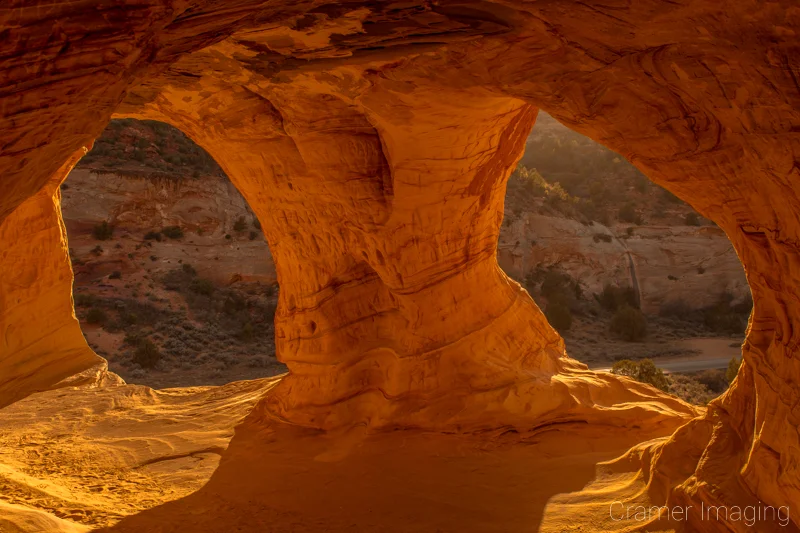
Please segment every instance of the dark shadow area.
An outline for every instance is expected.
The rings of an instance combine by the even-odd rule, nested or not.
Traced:
[[[630,446],[654,436],[631,431],[620,437],[582,425],[567,424],[536,434],[448,435],[403,431],[364,436],[361,432],[337,436],[266,422],[253,413],[240,427],[212,477],[202,489],[184,498],[127,517],[103,532],[155,532],[199,531],[210,532],[251,531],[288,532],[350,531],[367,532],[533,532],[538,530],[547,504],[554,495],[580,490],[595,477],[597,463],[618,457]]]

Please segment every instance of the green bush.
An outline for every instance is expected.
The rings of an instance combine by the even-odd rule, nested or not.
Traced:
[[[255,240],[257,237],[257,233],[254,231],[250,231],[249,234],[249,240]]]
[[[86,319],[88,323],[93,324],[99,324],[101,325],[105,323],[107,319],[107,315],[103,309],[96,307],[92,307],[87,313]]]
[[[637,309],[628,305],[624,305],[616,311],[611,320],[610,326],[610,330],[622,339],[629,342],[637,341],[643,339],[647,333],[647,323],[643,314]]]
[[[704,406],[711,400],[715,398],[718,394],[711,391],[707,387],[692,376],[683,374],[671,374],[668,379],[670,383],[668,392],[678,397],[691,404]]]
[[[562,332],[569,330],[572,324],[572,315],[570,309],[564,302],[558,301],[548,302],[545,312],[545,315],[549,322],[557,331]]]
[[[211,296],[214,291],[214,287],[213,283],[209,280],[200,278],[195,278],[191,281],[190,288],[193,292],[207,296]]]
[[[93,305],[96,301],[95,296],[90,294],[74,294],[74,302],[76,307],[89,307]]]
[[[174,226],[169,226],[162,228],[161,233],[165,236],[171,239],[180,239],[185,235],[181,227],[172,225]]]
[[[725,376],[728,384],[731,384],[738,374],[741,366],[742,360],[738,359],[735,357],[731,359],[728,365]]]
[[[703,310],[703,320],[706,327],[716,332],[734,334],[742,334],[745,332],[747,320],[743,314],[736,311],[735,307],[731,307],[732,296],[728,294],[722,294],[717,303]]]
[[[618,214],[618,219],[623,222],[630,223],[634,223],[638,225],[642,222],[640,215],[636,211],[634,204],[630,203],[627,203],[620,208]]]
[[[234,231],[238,232],[242,232],[243,231],[247,228],[247,224],[244,216],[240,216],[236,221],[233,226]]]
[[[100,224],[94,226],[93,231],[93,235],[95,239],[100,240],[106,240],[110,239],[113,235],[113,226],[106,221],[101,222]]]
[[[685,300],[679,299],[664,302],[659,309],[659,316],[688,321],[693,321],[697,313]]]
[[[696,374],[697,381],[703,384],[711,391],[717,394],[720,394],[726,390],[729,385],[729,381],[726,376],[726,372],[719,369],[708,369],[710,370],[705,370]]]
[[[144,235],[144,239],[147,240],[155,240],[160,242],[162,240],[162,236],[160,232],[150,231]]]
[[[639,382],[649,384],[665,392],[669,390],[669,382],[662,370],[655,365],[651,359],[645,359],[636,362],[627,359],[615,362],[611,369],[612,373],[629,377]]]
[[[611,311],[615,311],[622,306],[627,305],[631,307],[638,308],[636,293],[632,287],[619,287],[609,284],[605,284],[602,293],[597,297],[598,302],[605,308]]]
[[[119,271],[114,271],[109,275],[109,279],[121,279],[121,272]]]
[[[197,275],[197,274],[196,270],[189,264],[187,263],[182,265],[182,272],[191,277],[193,277]]]
[[[143,368],[150,369],[154,368],[162,358],[162,355],[156,345],[148,338],[138,339],[136,350],[133,355],[133,361]]]
[[[597,243],[601,241],[608,243],[612,242],[613,238],[611,235],[600,233],[594,233],[593,238],[594,242]]]
[[[253,326],[251,322],[247,322],[243,326],[239,336],[240,339],[247,342],[252,341],[255,335],[255,331]]]

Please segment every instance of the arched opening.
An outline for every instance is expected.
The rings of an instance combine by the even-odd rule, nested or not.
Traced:
[[[95,142],[93,149],[78,163],[61,186],[61,209],[69,240],[69,252],[74,274],[74,298],[76,313],[89,346],[108,361],[109,369],[128,382],[160,388],[212,385],[271,376],[286,370],[275,358],[274,319],[278,296],[277,275],[257,217],[212,157],[175,128],[161,122],[114,119]]]
[[[546,113],[541,111],[526,144],[525,152],[507,184],[503,221],[498,244],[499,266],[527,289],[556,330],[564,337],[568,354],[592,368],[626,375],[655,386],[696,405],[704,405],[727,390],[741,364],[741,347],[753,302],[743,267],[729,239],[717,225],[697,213],[692,207],[650,180],[620,155],[557,122]]]

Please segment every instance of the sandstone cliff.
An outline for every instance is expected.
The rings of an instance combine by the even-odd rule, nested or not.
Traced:
[[[633,287],[639,293],[642,311],[656,315],[666,305],[682,301],[689,308],[702,308],[715,304],[725,292],[741,302],[749,297],[749,289],[741,264],[726,235],[718,227],[668,226],[635,226],[625,225],[608,227],[598,223],[588,225],[568,218],[531,214],[526,214],[501,229],[498,253],[498,263],[512,277],[523,280],[528,273],[537,268],[554,266],[579,281],[587,294],[599,294],[607,283]]]
[[[142,243],[147,232],[160,232],[163,227],[178,226],[186,233],[186,238],[153,240],[147,255],[157,256],[156,265],[165,269],[177,265],[178,261],[192,265],[202,276],[223,284],[233,281],[256,281],[267,285],[276,283],[276,276],[270,253],[252,212],[245,201],[225,176],[182,177],[167,177],[137,176],[131,173],[122,175],[77,168],[69,174],[62,191],[62,211],[72,251],[83,259],[90,258],[88,262],[74,267],[78,281],[102,277],[114,271],[133,271],[137,264],[127,257],[136,243]],[[109,243],[98,242],[93,235],[94,227],[105,221],[113,226],[115,239]],[[98,244],[105,244],[102,254],[94,257],[90,252]],[[241,218],[245,222],[243,227],[236,226]],[[116,247],[121,242],[129,245]]]

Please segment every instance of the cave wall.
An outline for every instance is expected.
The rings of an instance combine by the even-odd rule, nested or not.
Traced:
[[[104,360],[92,352],[85,340],[73,311],[72,296],[72,272],[66,240],[66,230],[61,220],[59,185],[71,168],[86,151],[81,148],[63,165],[43,188],[25,201],[0,223],[0,270],[3,274],[0,283],[0,361],[2,365],[0,376],[0,408],[37,391],[47,390],[59,385],[65,379],[95,367],[104,367]],[[81,380],[72,380],[68,383],[76,384]]]
[[[690,412],[678,404],[621,409],[620,403],[641,401],[648,391],[592,374],[564,356],[563,345],[529,297],[498,270],[494,256],[504,180],[520,154],[537,108],[626,156],[648,176],[683,199],[726,231],[745,267],[755,304],[743,350],[745,362],[734,387],[692,425],[706,429],[679,433],[666,445],[685,450],[683,467],[657,477],[665,497],[722,501],[748,494],[774,504],[800,505],[797,334],[799,201],[796,192],[800,155],[799,8],[788,1],[693,2],[685,5],[650,0],[641,2],[484,2],[283,6],[243,0],[225,8],[204,2],[153,3],[150,7],[89,9],[66,2],[49,4],[45,15],[33,4],[0,14],[8,37],[0,50],[0,125],[7,134],[0,161],[5,193],[0,201],[0,223],[6,224],[53,179],[72,154],[98,134],[111,114],[162,119],[183,129],[218,160],[259,216],[275,257],[282,294],[277,320],[278,350],[292,373],[261,406],[263,414],[326,429],[359,422],[467,430],[505,424],[529,427],[549,421],[581,419],[623,425],[645,411],[655,423],[682,422]],[[31,376],[11,373],[15,361],[30,359],[16,347],[0,353],[5,386],[16,397],[39,387]],[[65,377],[92,362],[58,353],[51,375]],[[28,317],[50,304],[42,297],[31,300]],[[2,280],[6,298],[19,288]]]

